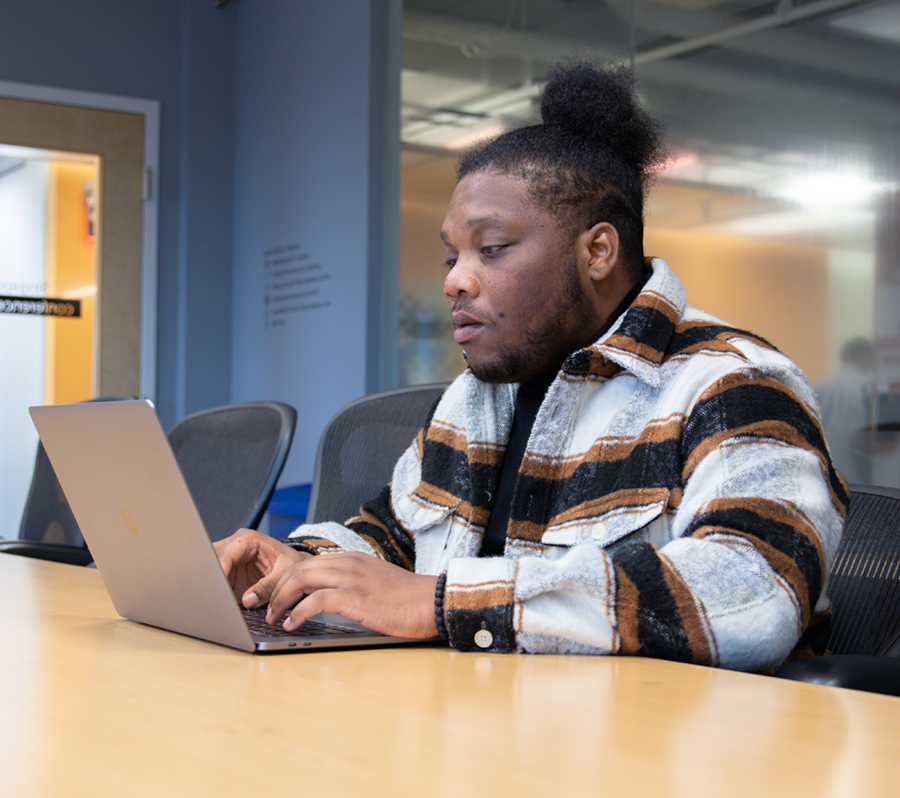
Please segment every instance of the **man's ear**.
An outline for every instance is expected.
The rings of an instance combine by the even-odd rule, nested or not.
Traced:
[[[582,234],[585,254],[588,260],[588,274],[593,281],[601,281],[609,275],[618,263],[620,250],[618,233],[615,227],[607,222],[600,222]]]

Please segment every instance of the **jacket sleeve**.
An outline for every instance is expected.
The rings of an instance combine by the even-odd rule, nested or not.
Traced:
[[[847,487],[831,465],[813,405],[765,374],[742,372],[717,381],[701,395],[681,425],[681,486],[675,489],[665,514],[655,522],[666,533],[645,535],[637,542],[626,539],[606,548],[587,540],[561,550],[557,556],[526,556],[519,559],[455,559],[449,563],[445,605],[451,644],[460,649],[477,650],[644,655],[746,670],[761,670],[783,663],[814,619],[827,614],[826,574],[837,547],[846,513]]]
[[[334,550],[359,551],[374,556],[410,570],[415,570],[415,549],[413,540],[398,522],[393,511],[392,484],[387,484],[375,499],[364,504],[360,509],[360,515],[341,524],[332,522],[304,525],[293,532],[285,541],[288,545],[316,554]],[[403,454],[394,475],[405,475],[411,470],[419,474],[424,429],[422,430],[407,451]]]

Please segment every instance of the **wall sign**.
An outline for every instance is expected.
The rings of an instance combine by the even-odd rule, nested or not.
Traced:
[[[0,295],[0,313],[8,314],[66,317],[73,318],[81,317],[81,300],[59,299],[40,297],[14,296]]]
[[[263,254],[263,269],[265,281],[264,302],[264,319],[266,328],[284,327],[288,320],[300,314],[331,306],[331,300],[326,293],[332,275],[327,271],[296,243],[268,248]]]

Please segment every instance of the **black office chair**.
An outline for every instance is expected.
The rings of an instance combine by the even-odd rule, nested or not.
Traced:
[[[9,540],[0,540],[0,552],[78,565],[87,565],[93,561],[44,448],[39,440],[31,484],[20,523],[19,538]],[[98,397],[87,401],[100,402],[134,399],[132,395]]]
[[[320,437],[316,458],[308,512],[306,518],[307,523],[326,521],[342,522],[357,515],[362,504],[375,497],[391,479],[395,464],[427,420],[448,383],[437,383],[391,390],[366,396],[347,404],[331,419]]]
[[[250,402],[219,407],[190,414],[176,424],[167,435],[211,539],[218,540],[243,527],[256,527],[265,511],[289,452],[296,424],[296,411],[286,404],[275,402]],[[0,541],[0,552],[81,565],[91,564],[92,558],[44,449],[39,443],[34,475],[21,525],[19,539]]]
[[[210,537],[214,541],[227,537],[240,528],[256,528],[265,512],[288,455],[296,426],[297,412],[292,406],[278,402],[250,402],[223,406],[194,413],[183,418],[168,433],[169,440]]]
[[[840,545],[831,569],[829,593],[833,601],[834,611],[826,655],[790,663],[779,670],[775,676],[814,683],[852,688],[900,696],[900,489],[855,485],[850,488],[851,495],[848,519]]]

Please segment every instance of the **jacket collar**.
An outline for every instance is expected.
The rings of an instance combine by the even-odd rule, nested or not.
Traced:
[[[629,372],[652,387],[659,387],[661,381],[660,368],[679,319],[686,305],[686,292],[684,286],[663,260],[655,258],[649,263],[653,272],[633,303],[594,344],[569,356],[563,366],[563,371],[575,374],[591,373],[608,377],[622,369]]]

